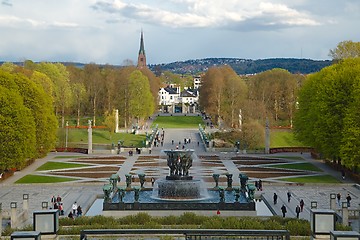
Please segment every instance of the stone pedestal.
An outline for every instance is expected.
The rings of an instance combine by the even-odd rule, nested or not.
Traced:
[[[115,112],[115,132],[118,133],[119,131],[119,116],[118,109],[116,109]]]
[[[342,202],[342,224],[346,226],[350,225],[349,224],[349,212],[347,202]]]
[[[88,123],[89,124],[88,129],[88,154],[92,154],[92,131],[91,120],[89,120]]]

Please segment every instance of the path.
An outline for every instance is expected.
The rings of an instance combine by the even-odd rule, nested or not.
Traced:
[[[29,194],[30,202],[30,211],[41,210],[41,202],[45,201],[49,202],[52,195],[59,195],[63,197],[64,206],[65,212],[69,212],[73,202],[77,201],[83,208],[85,212],[92,204],[95,198],[102,193],[102,187],[103,183],[76,183],[46,184],[14,184],[17,180],[26,175],[32,173],[40,166],[47,161],[53,159],[57,156],[85,156],[81,154],[69,153],[50,153],[46,158],[36,160],[34,164],[16,173],[11,177],[0,183],[0,198],[4,211],[5,216],[9,210],[10,202],[17,201],[19,210],[22,206],[22,195],[25,193]],[[318,201],[318,208],[329,208],[330,193],[335,193],[340,192],[344,197],[348,192],[352,197],[352,208],[357,208],[360,203],[360,192],[349,179],[342,180],[339,172],[335,171],[320,161],[312,159],[309,154],[296,154],[292,153],[286,155],[293,156],[301,156],[321,169],[343,182],[345,184],[306,184],[303,186],[291,185],[275,181],[264,184],[264,190],[260,192],[277,215],[281,215],[280,208],[283,203],[288,208],[287,217],[295,217],[295,208],[300,199],[304,199],[305,203],[304,211],[299,217],[309,220],[310,212],[310,201]],[[159,147],[152,147],[152,156],[162,155],[161,150],[166,149],[174,149],[178,145],[181,149],[185,138],[190,138],[192,142],[184,147],[194,149],[197,155],[218,155],[227,171],[237,176],[240,171],[230,158],[236,154],[234,153],[205,152],[205,148],[200,142],[199,146],[196,142],[200,141],[197,129],[164,129],[165,133],[165,138],[164,145]],[[133,155],[132,157],[128,157],[118,172],[121,177],[130,172],[134,165],[139,155]],[[275,191],[279,197],[277,205],[273,205],[272,196]],[[289,204],[287,201],[286,193],[290,190],[293,197]],[[192,171],[196,172],[204,170],[203,168],[194,164]],[[234,182],[239,180],[234,176]],[[214,183],[209,183],[210,188]],[[276,155],[271,155],[271,157],[276,157]],[[171,143],[174,139],[174,144]],[[281,154],[282,156],[287,154]]]

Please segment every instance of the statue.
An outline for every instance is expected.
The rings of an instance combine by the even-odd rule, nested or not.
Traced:
[[[215,188],[219,188],[218,187],[219,176],[221,175],[217,174],[213,174],[213,178],[215,182]]]
[[[246,185],[248,180],[248,176],[245,174],[241,174],[241,173],[239,174],[241,189],[242,191],[246,192]]]
[[[248,196],[249,200],[254,200],[255,190],[256,189],[254,185],[255,184],[248,184],[247,186],[248,192]]]
[[[110,184],[106,184],[103,186],[104,198],[104,202],[111,202],[110,193],[111,195],[112,189],[112,185]]]
[[[117,182],[120,182],[120,178],[118,174],[112,174],[110,178],[110,182],[112,186],[112,187],[114,191],[117,187]]]
[[[132,175],[131,174],[127,174],[125,175],[126,179],[126,184],[127,188],[130,188],[131,186],[132,179]]]
[[[221,203],[225,202],[225,193],[223,188],[221,187],[219,187],[219,195],[220,201]]]
[[[118,191],[119,202],[123,202],[123,199],[125,195],[125,189],[124,188],[120,188],[119,186]]]
[[[169,168],[170,172],[169,171],[169,176],[182,176],[184,177],[189,176],[189,170],[192,165],[192,160],[191,155],[193,151],[185,150],[172,150],[170,151],[168,150],[164,152],[166,152],[168,157],[167,160],[167,164]]]
[[[134,202],[138,202],[139,200],[140,192],[140,188],[139,187],[135,187],[133,188],[134,192]]]
[[[240,188],[236,187],[235,189],[234,187],[235,197],[235,202],[238,202],[240,197]]]
[[[227,188],[230,189],[232,188],[232,182],[233,182],[232,178],[233,174],[226,173],[228,174],[226,174],[227,180]]]
[[[146,180],[145,175],[146,174],[138,174],[139,179],[141,187],[142,189]]]

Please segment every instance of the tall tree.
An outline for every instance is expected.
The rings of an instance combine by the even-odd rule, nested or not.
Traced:
[[[150,90],[149,82],[146,76],[145,76],[138,70],[136,70],[130,74],[129,79],[129,113],[133,120],[137,119],[138,120],[143,120],[151,115],[154,108],[153,103],[153,97]]]
[[[98,65],[91,63],[93,64],[89,64],[85,65],[84,70],[84,74],[85,86],[86,86],[89,99],[89,102],[91,102],[91,105],[93,117],[93,125],[96,126],[96,120],[97,110],[99,103],[99,99],[102,89],[103,84],[102,77],[99,66],[96,66]]]
[[[350,40],[348,41],[343,41],[338,44],[336,48],[330,50],[329,52],[329,56],[332,57],[333,60],[338,60],[350,58],[355,58],[360,57],[360,42],[354,42]]]
[[[10,73],[6,73],[0,70],[0,149],[0,170],[7,170],[11,168],[20,168],[24,166],[27,159],[33,158],[36,154],[36,139],[34,118],[30,109],[23,104],[23,99],[19,93],[17,85],[14,81],[13,77]]]
[[[300,140],[309,145],[314,147],[326,157],[332,159],[352,159],[349,155],[349,145],[356,134],[354,121],[356,121],[356,112],[358,107],[356,104],[356,85],[358,84],[360,72],[360,58],[355,59],[350,59],[342,61],[332,66],[325,68],[319,72],[308,77],[301,90],[299,96],[299,110],[297,111],[294,123],[296,136]],[[343,149],[346,145],[347,150]],[[353,124],[350,126],[346,125]]]

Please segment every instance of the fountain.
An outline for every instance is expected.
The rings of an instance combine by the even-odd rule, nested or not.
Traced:
[[[189,169],[192,165],[192,155],[194,151],[189,149],[190,150],[163,150],[167,155],[167,164],[170,171],[169,175],[164,178],[156,180],[154,186],[153,193],[152,197],[161,200],[166,200],[187,201],[202,200],[207,198],[208,196],[207,190],[202,180],[198,179],[194,180],[192,176],[189,175]]]
[[[240,187],[233,187],[233,183],[232,174],[227,173],[227,187],[219,186],[219,178],[220,174],[212,174],[216,184],[216,187],[207,189],[202,179],[197,179],[190,175],[189,170],[192,167],[194,150],[187,149],[177,150],[162,150],[167,156],[167,164],[169,168],[169,175],[155,181],[153,188],[147,188],[143,187],[145,174],[138,174],[141,186],[131,187],[131,174],[126,174],[126,187],[119,187],[116,180],[121,181],[117,176],[112,176],[109,184],[105,184],[103,188],[104,193],[103,214],[111,216],[129,214],[134,214],[138,211],[145,211],[151,214],[159,214],[162,210],[171,211],[171,214],[181,214],[185,211],[189,212],[193,211],[199,214],[209,214],[209,211],[215,213],[220,210],[230,216],[256,215],[253,188],[250,184],[247,184],[248,177],[243,174],[239,174],[240,182]],[[118,211],[122,213],[114,213]]]

